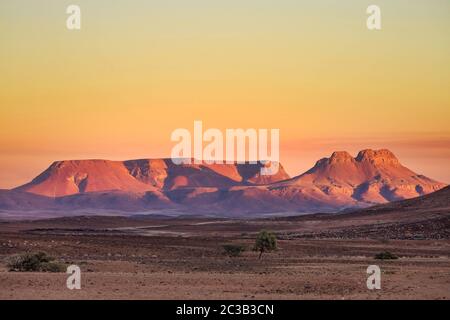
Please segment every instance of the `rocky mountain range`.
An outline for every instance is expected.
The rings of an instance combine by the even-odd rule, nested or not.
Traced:
[[[186,213],[234,215],[290,212],[294,213],[335,212],[345,209],[367,207],[377,204],[416,197],[439,190],[446,185],[416,173],[403,166],[391,151],[383,150],[361,150],[355,158],[345,151],[335,152],[328,158],[321,159],[307,172],[291,178],[280,164],[278,174],[270,176],[261,176],[260,171],[262,164],[190,164],[176,165],[169,159],[146,159],[123,161],[95,160],[73,160],[56,162],[30,182],[11,190],[0,190],[0,211],[43,210],[70,212],[76,210],[114,210],[128,213],[152,211],[163,212],[169,210]]]

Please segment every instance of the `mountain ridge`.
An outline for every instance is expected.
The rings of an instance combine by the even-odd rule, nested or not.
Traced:
[[[419,174],[403,166],[394,154],[386,149],[374,150],[366,149],[361,151],[354,157],[345,151],[334,151],[330,157],[318,160],[313,167],[304,173],[291,178],[280,163],[279,172],[272,176],[261,176],[260,169],[264,166],[260,161],[255,164],[186,164],[176,165],[169,159],[141,159],[121,161],[104,160],[100,159],[55,161],[49,167],[30,182],[13,189],[9,200],[6,191],[0,192],[0,208],[13,208],[15,202],[17,208],[30,206],[21,205],[21,201],[28,204],[36,202],[38,207],[46,200],[36,197],[25,200],[27,194],[54,199],[46,206],[61,208],[68,210],[84,208],[100,209],[114,209],[128,211],[154,209],[162,210],[169,209],[203,213],[207,212],[222,213],[233,215],[257,213],[284,212],[334,212],[349,208],[361,208],[383,203],[417,197],[439,190],[446,185]]]

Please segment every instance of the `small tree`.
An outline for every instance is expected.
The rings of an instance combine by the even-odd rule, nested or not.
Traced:
[[[261,230],[263,231],[260,231],[256,239],[254,250],[260,252],[258,260],[259,259],[261,259],[263,253],[267,251],[272,251],[276,249],[277,249],[277,242],[275,234],[271,232],[265,230]]]

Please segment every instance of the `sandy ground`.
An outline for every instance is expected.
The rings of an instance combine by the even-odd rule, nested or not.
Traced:
[[[326,261],[298,263],[288,268],[262,271],[257,273],[240,271],[230,272],[186,272],[178,271],[154,272],[142,270],[139,265],[122,262],[107,263],[111,271],[89,272],[82,272],[82,289],[70,291],[65,286],[66,276],[62,274],[22,273],[13,274],[5,272],[0,273],[1,290],[0,299],[450,299],[450,267],[447,259],[420,260],[414,259],[392,264],[382,263],[382,289],[373,291],[367,289],[365,283],[366,279],[365,270],[369,262],[359,258],[345,263],[343,258]],[[103,263],[90,262],[86,267],[103,269]]]
[[[258,253],[251,251],[255,235],[265,222],[249,222],[180,220],[168,221],[88,220],[65,220],[13,223],[0,223],[0,299],[446,299],[450,299],[450,239],[415,240],[303,238],[298,234],[307,225],[306,230],[311,230],[310,222],[271,223],[280,233],[279,250],[264,255],[262,260],[258,260]],[[82,290],[69,290],[66,286],[67,273],[16,273],[7,271],[6,260],[15,253],[44,251],[52,255],[62,262],[80,266],[82,273]],[[380,265],[382,290],[368,290],[366,285],[368,265]],[[240,257],[230,258],[224,254],[222,245],[228,243],[244,244],[249,249]],[[375,254],[387,250],[400,256],[398,260],[381,261],[373,258]]]

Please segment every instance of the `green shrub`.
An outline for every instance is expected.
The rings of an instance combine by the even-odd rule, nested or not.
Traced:
[[[65,265],[57,262],[52,261],[55,259],[42,252],[36,253],[27,253],[11,257],[7,265],[9,271],[18,272],[65,272]]]
[[[241,245],[231,244],[222,245],[225,252],[225,254],[229,255],[231,257],[237,257],[241,255],[245,250],[245,246]]]
[[[267,251],[272,251],[277,249],[277,240],[275,235],[271,232],[265,230],[261,230],[263,231],[260,231],[256,239],[255,243],[254,250],[260,252],[259,257],[260,260],[261,258],[263,253]]]
[[[386,252],[382,252],[375,255],[375,259],[385,260],[389,260],[398,259],[398,256],[388,251],[384,251]]]

